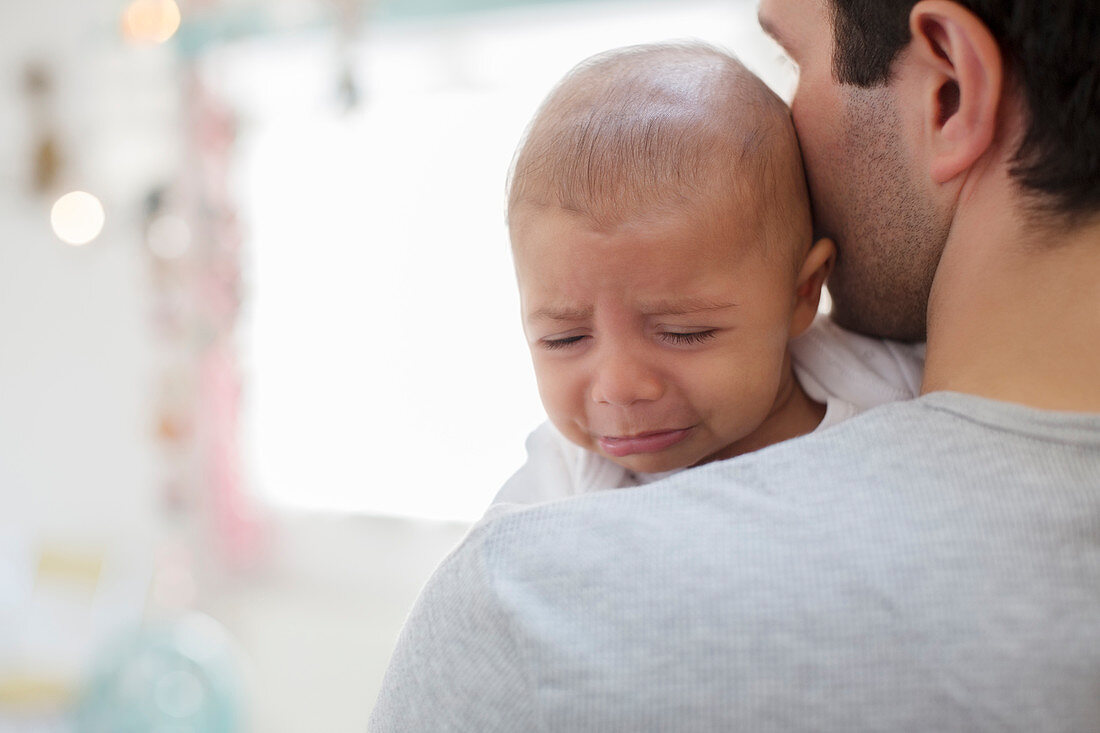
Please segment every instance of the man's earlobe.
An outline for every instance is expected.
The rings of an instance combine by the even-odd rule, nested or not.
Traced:
[[[1003,88],[1003,60],[998,44],[981,19],[959,4],[950,0],[920,0],[910,13],[913,61],[919,63],[925,74],[924,96],[931,147],[931,174],[936,183],[944,183],[966,171],[989,149],[996,137],[998,114]]]

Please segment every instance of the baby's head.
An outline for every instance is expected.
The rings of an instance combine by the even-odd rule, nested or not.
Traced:
[[[521,298],[522,316],[543,403],[552,422],[568,439],[637,472],[663,471],[736,455],[790,437],[787,409],[796,386],[786,344],[811,323],[834,252],[830,241],[813,242],[809,205],[797,143],[786,106],[732,56],[703,45],[635,46],[597,56],[576,67],[551,93],[532,122],[513,164],[508,193],[508,220]]]

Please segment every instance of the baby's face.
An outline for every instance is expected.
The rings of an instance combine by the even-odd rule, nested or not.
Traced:
[[[795,298],[795,276],[786,256],[767,257],[756,227],[747,227],[732,213],[722,222],[686,212],[654,222],[632,222],[609,231],[594,231],[587,219],[561,209],[526,206],[512,216],[512,235],[523,321],[542,400],[552,422],[568,439],[629,469],[644,472],[663,471],[732,456],[776,408],[778,396],[792,378],[787,351]]]

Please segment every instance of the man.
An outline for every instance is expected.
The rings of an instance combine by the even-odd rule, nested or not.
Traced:
[[[404,629],[372,721],[373,730],[537,731],[1083,731],[1100,729],[1100,53],[1100,5],[1093,0],[762,0],[761,21],[801,68],[792,111],[803,148],[820,231],[836,238],[840,252],[831,287],[838,321],[876,336],[928,339],[923,397],[872,411],[837,427],[730,461],[709,464],[641,489],[601,493],[504,514],[479,525],[433,577]]]

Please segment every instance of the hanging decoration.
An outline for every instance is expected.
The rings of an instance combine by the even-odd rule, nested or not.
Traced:
[[[335,11],[338,73],[337,90],[338,103],[345,112],[352,112],[362,103],[363,94],[358,77],[356,52],[363,29],[366,15],[370,4],[369,0],[330,0]]]
[[[196,227],[196,239],[205,245],[196,279],[202,346],[198,375],[201,407],[197,415],[199,444],[212,517],[224,556],[234,566],[244,566],[256,560],[262,548],[261,521],[245,487],[240,440],[242,384],[238,358],[237,327],[242,297],[241,263],[243,238],[230,183],[238,124],[231,109],[206,86],[198,73],[191,73],[187,82],[189,160],[194,161],[190,176],[194,192],[190,219]]]
[[[260,559],[263,547],[262,522],[245,484],[240,441],[241,379],[237,355],[237,325],[241,302],[241,235],[230,183],[237,124],[233,112],[205,84],[193,64],[186,70],[183,85],[185,116],[185,168],[174,184],[151,191],[146,199],[144,237],[156,292],[155,321],[166,359],[160,373],[155,431],[166,469],[162,501],[167,512],[214,541],[203,545],[216,550],[216,567],[245,568]]]
[[[36,138],[32,145],[31,176],[31,191],[36,194],[48,194],[54,191],[59,185],[64,164],[64,159],[56,128],[52,105],[53,79],[47,67],[37,62],[32,62],[27,65],[24,75],[24,92],[28,102],[31,126]]]
[[[191,0],[174,44],[182,59],[184,167],[177,179],[148,193],[144,207],[144,240],[155,292],[154,320],[164,356],[158,379],[155,435],[164,462],[163,507],[189,534],[209,532],[221,567],[244,568],[262,559],[265,546],[264,522],[247,486],[241,448],[241,404],[243,387],[238,356],[238,322],[242,298],[242,234],[230,182],[239,126],[232,108],[213,90],[208,51],[215,44],[250,35],[273,32],[321,20],[334,26],[338,67],[336,96],[344,110],[353,110],[362,100],[355,55],[365,18],[374,0],[325,0],[293,5],[301,12],[279,15],[291,3],[222,3],[215,0]],[[150,17],[172,20],[172,11],[153,12],[153,5],[163,0],[135,0],[127,9],[123,27],[132,38],[137,27],[154,27]],[[201,556],[183,563],[202,566]],[[138,7],[146,20],[137,23]]]

